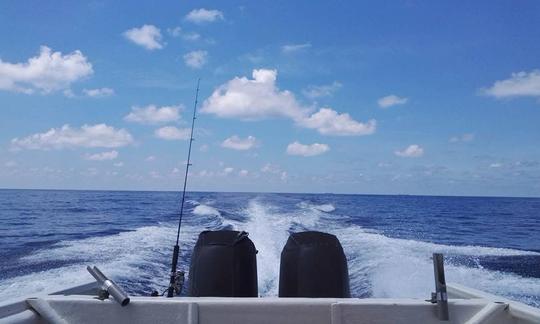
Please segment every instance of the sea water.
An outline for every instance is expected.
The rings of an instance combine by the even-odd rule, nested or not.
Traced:
[[[458,283],[540,307],[540,198],[522,198],[449,197],[311,194],[225,193],[189,192],[187,196],[184,218],[180,237],[182,269],[188,270],[191,251],[201,230],[230,229],[247,231],[257,248],[259,290],[260,296],[276,296],[278,292],[279,260],[281,251],[290,233],[307,230],[317,230],[335,234],[342,243],[349,265],[351,292],[354,297],[400,297],[429,298],[434,286],[431,256],[434,251],[444,253],[447,282]],[[21,190],[0,190],[0,301],[38,292],[48,292],[90,281],[92,277],[86,271],[86,265],[97,265],[133,295],[148,295],[154,290],[162,291],[166,289],[180,206],[180,193],[174,192]]]

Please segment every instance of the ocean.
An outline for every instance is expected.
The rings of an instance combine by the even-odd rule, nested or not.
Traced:
[[[351,289],[353,297],[410,297],[428,299],[434,286],[431,256],[433,252],[444,252],[447,282],[458,283],[540,307],[540,198],[511,198],[306,194],[188,192],[181,237],[181,267],[187,272],[191,251],[200,231],[210,229],[234,229],[247,231],[258,249],[259,292],[261,296],[276,296],[278,291],[279,261],[281,251],[290,232],[317,230],[335,234],[340,240],[348,259]],[[0,301],[42,291],[51,291],[93,280],[86,270],[86,265],[96,265],[133,295],[148,295],[154,290],[163,291],[167,285],[179,211],[180,192],[94,191],[27,190],[0,190]]]

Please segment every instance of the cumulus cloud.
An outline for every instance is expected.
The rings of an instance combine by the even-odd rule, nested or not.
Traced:
[[[98,161],[113,160],[117,158],[119,154],[116,150],[113,150],[113,151],[97,153],[93,154],[85,154],[84,158],[87,160]]]
[[[237,136],[238,135],[234,135],[224,140],[221,145],[222,147],[237,150],[248,150],[254,148],[257,144],[256,138],[252,136],[248,136],[247,138],[243,139]]]
[[[186,128],[182,129],[177,128],[173,126],[166,126],[155,130],[155,136],[162,139],[169,140],[186,140],[190,138],[190,129]]]
[[[307,145],[299,143],[300,142],[296,141],[287,146],[286,152],[290,155],[297,155],[307,157],[319,155],[326,152],[331,148],[327,144],[323,144],[317,143]]]
[[[206,64],[207,60],[208,52],[203,50],[198,50],[196,51],[192,51],[184,55],[183,58],[186,65],[192,68],[197,69],[201,68]]]
[[[496,81],[491,87],[482,90],[483,94],[494,97],[499,99],[502,98],[523,96],[536,97],[540,97],[540,70],[534,70],[530,72],[523,72],[512,73],[511,77],[504,80]]]
[[[15,138],[11,140],[12,148],[16,150],[21,149],[43,150],[58,149],[81,147],[96,147],[113,148],[125,146],[133,142],[133,138],[131,134],[124,129],[115,129],[114,127],[104,124],[88,125],[84,125],[80,128],[73,128],[67,124],[59,128],[52,128],[48,131],[43,133],[38,133],[22,138]]]
[[[292,92],[286,90],[282,91],[276,86],[277,70],[260,69],[253,71],[251,80],[245,77],[236,77],[217,88],[210,97],[205,100],[201,109],[201,113],[210,113],[222,118],[238,118],[242,120],[258,120],[273,117],[285,117],[293,120],[298,126],[315,129],[320,133],[326,135],[365,135],[372,134],[376,128],[376,120],[371,120],[366,123],[357,122],[347,113],[340,114],[331,108],[323,108],[310,115],[311,109],[300,105]]]
[[[239,171],[238,174],[239,176],[244,177],[249,175],[249,171],[244,169],[243,169]]]
[[[282,181],[286,181],[288,177],[288,173],[280,168],[278,165],[270,164],[272,163],[267,163],[261,168],[261,172],[270,175],[279,177]]]
[[[389,95],[378,99],[377,104],[378,102],[379,107],[384,108],[386,108],[397,105],[401,105],[407,103],[408,99],[408,98],[401,97],[394,95]]]
[[[110,88],[99,88],[95,89],[83,89],[83,92],[86,96],[96,98],[101,98],[111,96],[115,94],[114,90]]]
[[[287,44],[281,47],[281,52],[287,54],[297,52],[302,50],[307,49],[311,47],[311,44],[309,43],[303,43],[301,44]]]
[[[420,157],[424,154],[424,150],[423,148],[416,144],[411,144],[413,145],[410,145],[406,148],[400,151],[400,150],[395,151],[395,155],[402,157]]]
[[[46,46],[41,46],[39,55],[28,59],[26,63],[13,63],[5,62],[0,59],[0,90],[19,92],[30,94],[38,91],[42,93],[49,93],[60,90],[68,89],[72,83],[90,75],[94,72],[91,64],[83,54],[78,50],[64,55],[60,52],[54,52]]]
[[[337,81],[335,81],[331,84],[325,85],[313,85],[308,87],[301,92],[307,97],[311,99],[316,99],[316,98],[332,96],[334,93],[342,87],[341,83]]]
[[[376,129],[376,121],[372,119],[365,123],[358,122],[351,118],[348,113],[339,114],[335,111],[329,108],[321,108],[319,111],[306,118],[305,118],[298,122],[303,127],[317,129],[318,132],[324,135],[349,136],[352,135],[369,135],[374,133]]]
[[[294,119],[301,119],[304,113],[291,92],[287,91],[281,91],[276,87],[275,83],[277,76],[277,70],[259,69],[261,70],[253,70],[252,80],[245,77],[237,77],[218,87],[204,103],[201,112],[214,114],[223,118],[239,118],[245,120],[256,120],[271,117],[286,117]]]
[[[162,37],[160,29],[153,25],[146,25],[146,24],[139,28],[133,28],[128,30],[123,33],[124,37],[132,42],[149,50],[162,49],[163,47],[162,41]]]
[[[225,175],[230,174],[234,171],[234,168],[230,167],[226,167],[226,169],[225,167],[223,171]]]
[[[158,107],[155,105],[149,105],[145,107],[140,107],[134,106],[129,114],[124,117],[125,121],[138,123],[145,124],[156,124],[177,121],[180,117],[179,111],[183,107],[179,105],[175,106],[168,106]]]
[[[473,141],[475,137],[475,134],[471,133],[465,133],[465,134],[454,136],[449,139],[449,143],[468,142]]]
[[[195,32],[187,32],[183,31],[181,27],[177,26],[177,27],[167,29],[167,33],[172,37],[176,37],[174,38],[180,37],[185,40],[190,41],[194,41],[200,39],[201,35]]]
[[[199,9],[195,9],[190,12],[186,15],[185,19],[193,23],[200,24],[209,23],[224,19],[224,15],[221,11],[213,9],[211,10],[201,8]]]

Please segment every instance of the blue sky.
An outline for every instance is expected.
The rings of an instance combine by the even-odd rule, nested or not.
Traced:
[[[187,135],[197,79],[201,77],[200,101],[189,186],[192,190],[410,194],[540,196],[540,3],[536,1],[440,1],[328,2],[316,1],[205,2],[165,1],[159,4],[115,1],[74,2],[5,1],[0,4],[0,188],[175,190],[181,188],[187,145]]]

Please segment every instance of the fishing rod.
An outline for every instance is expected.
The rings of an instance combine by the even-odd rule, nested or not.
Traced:
[[[193,111],[193,116],[192,120],[191,129],[188,152],[184,181],[178,226],[177,230],[176,243],[174,247],[172,261],[172,266],[170,276],[170,280],[168,290],[167,297],[173,297],[175,292],[179,294],[181,290],[181,287],[179,287],[179,281],[183,281],[184,274],[182,271],[177,275],[177,267],[179,256],[179,238],[182,222],[185,198],[188,175],[190,165],[190,159],[192,146],[192,142],[194,141],[193,135],[196,116],[196,112],[198,101],[200,77],[197,82],[197,86],[195,99]]]

